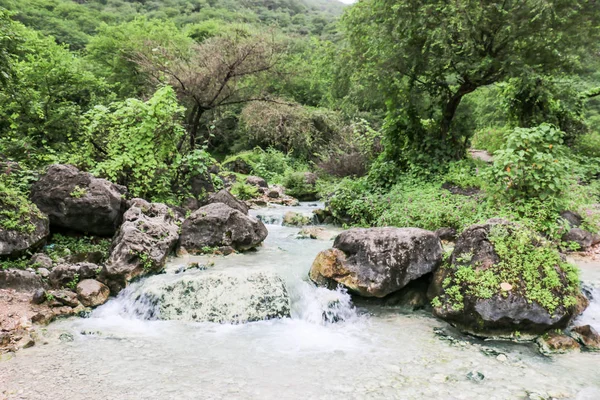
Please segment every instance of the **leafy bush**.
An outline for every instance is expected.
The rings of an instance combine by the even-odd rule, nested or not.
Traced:
[[[286,188],[286,193],[301,200],[314,200],[317,194],[316,182],[308,182],[305,172],[301,172],[293,171],[295,172],[290,172],[285,175],[282,182],[284,187]]]
[[[108,257],[111,244],[111,239],[88,236],[79,237],[65,236],[58,234],[54,234],[51,239],[51,242],[44,248],[44,252],[55,261],[57,261],[61,258],[65,258],[70,256],[83,255],[90,253],[101,253],[101,262],[105,261]]]
[[[483,162],[471,159],[460,160],[449,164],[448,171],[443,177],[443,180],[448,183],[463,188],[481,188],[485,185],[484,172],[489,167]]]
[[[259,193],[258,194],[258,189],[254,186],[241,182],[236,182],[231,189],[231,193],[237,197],[242,200],[249,200],[257,197]]]
[[[30,203],[24,195],[15,189],[10,187],[0,180],[0,228],[20,232],[31,233],[35,230],[35,226],[32,221],[32,217],[42,218],[43,215],[34,204]]]
[[[573,165],[568,158],[567,148],[563,145],[562,132],[547,124],[543,124],[535,128],[516,128],[507,135],[507,141],[504,148],[495,153],[495,160],[489,176],[490,187],[495,195],[511,201],[519,199],[539,199],[557,205],[573,181],[571,177]]]
[[[127,186],[133,196],[144,197],[163,201],[171,196],[171,184],[176,175],[179,158],[177,145],[185,133],[180,123],[183,110],[178,104],[174,90],[168,86],[159,89],[147,102],[134,99],[113,103],[108,107],[98,106],[84,116],[85,140],[84,152],[79,154],[75,161],[89,167],[94,166],[93,172],[114,182]],[[203,157],[198,158],[196,153],[192,153],[183,161],[191,162],[202,161]]]
[[[490,127],[477,130],[474,135],[471,141],[471,147],[475,149],[485,150],[491,153],[501,149],[505,143],[505,139],[507,132],[507,128],[500,128]]]

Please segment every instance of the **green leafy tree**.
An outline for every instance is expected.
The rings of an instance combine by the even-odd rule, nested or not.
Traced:
[[[412,157],[423,163],[431,163],[432,159],[458,159],[463,157],[472,133],[455,123],[455,116],[464,97],[482,87],[516,76],[522,76],[534,69],[539,73],[548,73],[570,66],[578,50],[598,39],[598,3],[584,0],[556,0],[552,1],[524,0],[481,1],[469,0],[452,1],[438,0],[425,2],[418,0],[365,0],[352,7],[343,20],[356,61],[364,73],[371,74],[375,71],[374,77],[388,96],[388,109],[387,128],[390,156],[400,158]]]
[[[120,184],[126,185],[132,195],[165,201],[171,196],[171,187],[176,174],[180,158],[176,145],[184,134],[184,130],[180,122],[184,110],[178,103],[174,90],[168,86],[159,89],[147,102],[134,99],[113,103],[107,107],[97,106],[85,115],[83,124],[85,139],[83,150],[74,159],[75,163],[91,169],[97,174]]]

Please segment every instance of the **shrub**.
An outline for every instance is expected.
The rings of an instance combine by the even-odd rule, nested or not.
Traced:
[[[254,198],[258,196],[258,189],[254,186],[242,182],[238,182],[233,185],[231,189],[231,193],[237,197],[242,200],[248,200]]]
[[[308,182],[305,172],[301,172],[293,171],[295,172],[290,172],[285,175],[282,182],[286,189],[286,193],[301,200],[311,200],[315,198],[317,194],[316,182]]]
[[[503,148],[506,140],[506,135],[508,132],[506,128],[489,127],[487,128],[483,128],[476,131],[471,141],[471,147],[475,149],[484,150],[492,153]]]
[[[502,197],[509,201],[537,199],[552,203],[558,208],[558,204],[573,181],[571,177],[573,166],[567,156],[567,149],[563,145],[562,132],[547,124],[543,124],[534,128],[516,128],[507,135],[507,141],[504,148],[495,153],[495,161],[488,177],[491,190],[495,196]]]
[[[31,233],[35,230],[35,226],[32,221],[32,217],[36,216],[41,218],[43,215],[34,204],[30,203],[26,197],[21,193],[5,184],[4,182],[0,181],[0,228],[13,231]]]

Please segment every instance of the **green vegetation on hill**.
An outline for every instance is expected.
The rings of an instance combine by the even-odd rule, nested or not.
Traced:
[[[582,213],[585,230],[596,231],[596,217],[590,206],[600,202],[600,130],[597,123],[600,118],[600,15],[594,2],[565,0],[540,1],[395,1],[363,0],[349,7],[332,0],[209,0],[128,1],[124,0],[0,0],[0,161],[17,161],[24,171],[41,170],[50,163],[67,162],[128,187],[133,195],[177,205],[204,192],[190,182],[224,185],[220,177],[206,177],[219,161],[224,181],[237,164],[245,169],[232,176],[258,175],[300,194],[307,191],[304,172],[317,172],[320,181],[308,189],[319,189],[338,222],[349,225],[452,227],[459,229],[489,217],[506,216],[559,241],[567,228],[559,213],[566,209]],[[467,150],[473,146],[494,152],[495,161],[489,164],[470,159]],[[242,198],[254,195],[242,182],[233,190]],[[18,186],[26,192],[28,180]]]

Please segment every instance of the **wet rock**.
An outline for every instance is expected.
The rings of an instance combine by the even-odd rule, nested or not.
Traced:
[[[47,255],[43,253],[35,253],[31,258],[29,264],[35,268],[44,268],[50,271],[53,267],[53,260]]]
[[[55,288],[62,288],[74,282],[85,279],[93,278],[101,271],[101,267],[95,264],[89,263],[80,263],[76,264],[60,264],[51,271],[48,279],[51,286]]]
[[[268,185],[265,179],[257,176],[250,176],[246,178],[246,183],[253,186],[261,188],[268,188]]]
[[[0,289],[12,289],[18,292],[32,292],[43,287],[43,283],[41,279],[37,274],[27,271],[12,269],[5,270],[0,270]]]
[[[227,190],[223,188],[223,190],[209,196],[209,204],[217,203],[221,203],[225,204],[230,207],[239,211],[244,214],[248,214],[248,208],[245,203],[242,202],[236,198]]]
[[[26,217],[29,221],[23,221],[22,227],[27,227],[21,230],[7,229],[0,225],[0,257],[18,257],[29,251],[33,251],[41,247],[45,242],[50,233],[49,228],[49,219],[34,206],[30,204],[30,209]],[[6,207],[0,198],[0,212]],[[2,196],[6,196],[3,192]]]
[[[79,171],[75,166],[55,164],[49,167],[45,175],[33,185],[31,192],[31,198],[41,211],[48,215],[52,226],[102,236],[110,236],[116,232],[122,220],[122,216],[126,206],[125,196],[127,192],[125,187],[114,184],[104,179],[99,179],[88,173]]]
[[[110,294],[110,291],[108,287],[102,283],[92,279],[85,279],[78,283],[76,289],[77,295],[79,300],[84,306],[89,307],[95,307],[105,303],[107,301]]]
[[[578,326],[571,329],[570,335],[585,347],[585,350],[592,351],[600,351],[600,335],[592,326],[588,325]]]
[[[280,191],[272,188],[268,190],[267,195],[270,199],[276,199],[280,197],[281,195]]]
[[[312,224],[312,219],[308,216],[295,212],[289,211],[284,214],[283,221],[283,226],[293,226],[300,227],[306,225]]]
[[[536,340],[539,349],[541,353],[545,355],[562,354],[578,350],[580,349],[580,345],[572,337],[562,334],[554,333],[550,333],[540,337]]]
[[[333,230],[328,229],[321,227],[305,227],[297,234],[298,238],[303,239],[329,240],[333,240],[338,234],[338,232]]]
[[[332,249],[319,253],[312,266],[309,275],[310,279],[318,285],[334,288],[340,283],[352,292],[368,297],[383,297],[401,289],[411,281],[435,270],[442,261],[442,247],[439,238],[432,232],[415,228],[372,228],[370,229],[354,229],[343,232],[337,236]]]
[[[139,310],[144,317],[151,318],[224,323],[242,323],[288,317],[290,316],[290,300],[282,278],[272,273],[248,271],[204,271],[190,275],[184,275],[175,281],[165,282],[154,282],[150,285],[146,284],[143,293],[132,293],[138,300],[138,305],[142,306]],[[147,306],[152,305],[149,312]]]
[[[130,208],[124,213],[124,221],[113,241],[112,249],[103,274],[107,281],[112,293],[116,294],[133,279],[146,274],[160,272],[164,267],[167,257],[174,249],[179,237],[179,231],[180,217],[166,205],[159,203],[150,203],[142,199],[132,199]]]
[[[241,251],[253,248],[262,243],[267,236],[268,232],[264,224],[260,220],[245,214],[222,203],[214,203],[203,207],[194,212],[183,224],[179,243],[180,247],[184,248],[189,252],[201,252],[204,247],[229,247]]]
[[[482,336],[510,336],[512,332],[518,331],[524,334],[537,335],[553,329],[564,329],[572,318],[585,308],[588,302],[582,295],[571,293],[576,296],[578,304],[567,308],[561,305],[551,312],[535,301],[531,301],[520,289],[526,287],[526,283],[521,281],[499,282],[497,288],[491,288],[490,296],[477,296],[472,292],[460,292],[461,300],[457,303],[456,298],[447,294],[444,283],[456,277],[456,272],[465,267],[481,272],[500,264],[501,260],[489,238],[491,230],[496,227],[510,236],[522,228],[505,220],[493,219],[483,224],[474,225],[465,230],[458,238],[448,267],[437,269],[428,293],[430,298],[440,303],[434,307],[434,315],[456,325],[464,331],[475,333]],[[561,296],[560,291],[570,287],[563,271],[556,271],[561,282],[555,295]],[[531,239],[534,251],[543,244],[541,239],[532,234]],[[456,283],[453,287],[461,291],[461,286]]]
[[[591,233],[583,230],[579,228],[571,228],[562,238],[562,242],[574,242],[578,244],[581,250],[585,250],[592,246],[593,241],[593,237]]]
[[[72,334],[68,333],[61,333],[59,336],[59,340],[64,343],[71,342],[75,341],[74,340],[74,338]]]
[[[485,378],[484,374],[478,371],[474,370],[469,372],[466,375],[467,379],[476,382],[480,382],[484,380]]]
[[[40,289],[36,289],[32,297],[32,303],[38,305],[43,303],[46,299],[46,291],[42,288],[38,288]]]
[[[441,240],[446,241],[452,241],[456,240],[457,234],[457,232],[455,228],[451,228],[447,227],[449,228],[441,228],[435,231],[436,234]]]
[[[560,216],[567,221],[572,228],[576,228],[581,226],[583,219],[579,214],[571,211],[565,210],[560,213]]]

